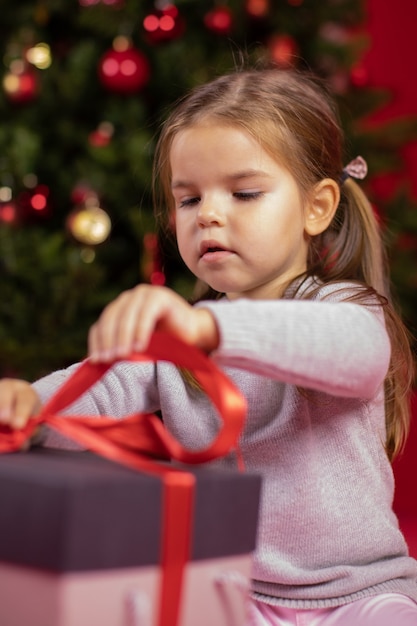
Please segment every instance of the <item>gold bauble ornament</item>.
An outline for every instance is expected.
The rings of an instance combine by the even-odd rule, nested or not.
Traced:
[[[68,228],[74,238],[81,243],[88,245],[97,245],[105,241],[108,237],[111,231],[111,221],[109,216],[104,210],[97,206],[87,206],[76,210],[71,213],[68,219]]]

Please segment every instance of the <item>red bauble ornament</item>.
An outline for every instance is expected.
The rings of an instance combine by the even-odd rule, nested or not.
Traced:
[[[140,91],[147,83],[150,77],[150,68],[148,60],[143,53],[131,46],[114,48],[105,53],[102,57],[99,64],[98,72],[100,80],[104,87],[114,92],[124,94],[131,94]]]
[[[17,223],[18,218],[18,210],[15,203],[11,200],[6,202],[0,202],[0,223],[12,225]]]
[[[217,34],[223,35],[227,35],[231,33],[233,26],[233,14],[229,7],[225,6],[218,6],[211,11],[206,14],[204,18],[204,22],[207,28]]]
[[[271,38],[268,44],[268,49],[269,49],[272,61],[282,68],[289,68],[295,65],[298,52],[298,47],[296,41],[291,36],[283,34],[285,35],[278,35]]]
[[[13,69],[4,76],[3,81],[4,90],[9,100],[16,103],[24,103],[33,101],[37,97],[38,91],[38,81],[36,72],[28,66],[19,65],[15,64],[18,68],[17,70]]]
[[[50,193],[49,188],[45,185],[38,185],[33,191],[30,201],[30,205],[33,211],[38,212],[43,212],[47,210],[49,201],[49,197]]]
[[[269,4],[269,0],[246,0],[246,10],[248,14],[252,17],[257,18],[262,18],[266,16],[269,12],[270,7]]]
[[[50,197],[50,190],[46,185],[38,184],[34,188],[21,193],[18,198],[19,205],[24,217],[29,219],[36,218],[44,218],[50,215],[51,210]]]
[[[158,9],[144,18],[143,25],[148,41],[153,44],[171,41],[182,36],[185,30],[185,24],[176,6],[172,4],[167,4],[162,9]]]

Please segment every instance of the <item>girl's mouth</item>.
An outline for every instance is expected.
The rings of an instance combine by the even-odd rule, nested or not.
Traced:
[[[211,241],[206,241],[201,243],[200,250],[200,258],[206,263],[217,263],[222,261],[226,259],[231,256],[233,252],[220,244],[219,242]]]
[[[203,241],[200,245],[200,256],[202,257],[208,254],[212,254],[222,252],[231,252],[226,248],[220,244],[222,243],[212,240]]]

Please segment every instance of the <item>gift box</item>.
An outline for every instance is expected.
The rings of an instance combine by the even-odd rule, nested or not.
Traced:
[[[159,477],[131,470],[89,452],[72,452],[38,448],[26,453],[3,454],[0,458],[0,623],[6,626],[156,626],[161,578],[161,544],[163,511],[162,482]],[[260,487],[260,476],[229,470],[186,467],[196,480],[195,495],[191,524],[190,557],[185,567],[179,613],[179,626],[242,626],[245,622],[245,603],[249,587],[252,554],[255,546]]]
[[[218,411],[222,424],[214,440],[201,450],[187,450],[169,433],[156,415],[137,413],[118,420],[108,416],[62,416],[62,412],[112,367],[112,363],[92,363],[87,358],[22,430],[15,430],[0,424],[0,530],[0,623],[9,626],[207,626],[242,626],[245,622],[245,607],[249,585],[251,554],[254,548],[260,486],[259,477],[239,473],[188,469],[234,452],[241,470],[244,465],[238,445],[246,413],[246,401],[240,392],[204,353],[169,334],[154,332],[146,351],[129,355],[128,360],[140,362],[166,360],[191,371]],[[91,453],[74,453],[37,450],[26,455],[17,452],[45,425],[76,441]]]

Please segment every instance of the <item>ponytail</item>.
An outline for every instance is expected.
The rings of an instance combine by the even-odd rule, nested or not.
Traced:
[[[370,297],[377,298],[377,302],[383,307],[386,325],[391,343],[391,359],[385,382],[386,436],[386,451],[391,460],[403,449],[409,431],[410,415],[410,398],[414,377],[414,364],[410,346],[410,336],[403,322],[393,306],[388,277],[388,265],[381,236],[380,226],[370,203],[360,187],[356,182],[349,178],[343,184],[341,190],[341,200],[334,219],[327,231],[311,242],[310,263],[307,275],[316,276],[325,283],[356,280],[366,287],[347,299],[369,305]],[[311,291],[307,297],[314,295]]]
[[[327,230],[312,241],[311,252],[308,274],[318,276],[325,282],[345,280],[357,280],[374,288],[377,293],[388,298],[389,294],[389,287],[387,279],[387,265],[378,222],[371,205],[362,190],[356,182],[349,178],[341,186],[341,199],[333,221]]]

